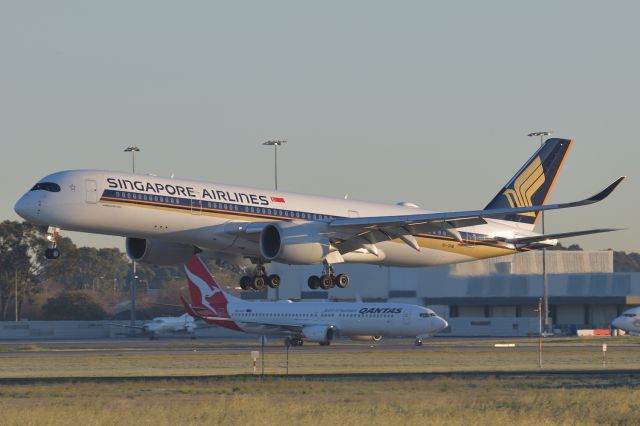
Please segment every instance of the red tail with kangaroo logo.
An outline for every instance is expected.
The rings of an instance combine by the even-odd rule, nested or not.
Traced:
[[[199,311],[211,311],[206,315],[215,317],[230,318],[227,310],[228,300],[225,294],[216,282],[203,262],[197,255],[194,255],[185,266],[185,271],[187,276],[192,306],[197,307]]]

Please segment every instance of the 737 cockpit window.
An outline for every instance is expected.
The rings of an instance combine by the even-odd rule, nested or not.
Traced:
[[[35,186],[30,191],[43,190],[50,192],[60,192],[61,189],[59,185],[55,183],[49,182],[42,182],[35,184]]]
[[[433,317],[437,314],[433,313],[430,313],[429,312],[425,313],[420,313],[419,316],[422,317]]]
[[[625,314],[622,314],[626,317],[636,317],[636,314],[634,313],[629,313]]]

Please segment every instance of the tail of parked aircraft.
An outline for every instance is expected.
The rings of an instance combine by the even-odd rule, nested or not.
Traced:
[[[185,266],[192,306],[201,310],[210,311],[208,314],[216,317],[228,317],[227,306],[229,300],[232,296],[227,295],[216,282],[206,266],[198,256],[194,255]]]
[[[554,138],[550,138],[543,144],[525,164],[509,181],[484,209],[512,208],[536,206],[544,204],[562,167],[565,158],[572,144],[573,140]],[[496,218],[508,221],[517,222],[532,230],[541,212],[527,212],[529,213],[511,214]]]

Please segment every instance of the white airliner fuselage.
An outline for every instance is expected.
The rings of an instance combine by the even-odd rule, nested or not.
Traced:
[[[612,322],[612,326],[619,329],[623,330],[629,333],[636,334],[640,334],[640,307],[636,307],[627,310],[623,312],[623,314],[616,318]]]
[[[306,341],[328,344],[336,337],[348,337],[359,340],[377,340],[381,337],[414,337],[417,345],[421,344],[423,338],[428,337],[448,327],[447,322],[429,309],[415,305],[395,303],[333,302],[250,301],[245,301],[227,294],[221,289],[197,255],[194,255],[185,266],[191,300],[190,305],[183,297],[182,302],[188,314],[207,322],[233,330],[260,335],[285,336],[287,344],[299,345]]]
[[[15,204],[16,213],[31,222],[62,229],[127,237],[127,252],[133,260],[159,264],[176,264],[186,261],[197,250],[249,260],[257,265],[255,277],[243,277],[241,287],[263,288],[266,280],[271,287],[279,286],[280,277],[266,275],[264,263],[275,262],[287,264],[323,264],[323,275],[309,277],[310,288],[345,287],[349,282],[345,274],[335,275],[332,265],[347,262],[410,267],[442,265],[510,254],[556,244],[556,238],[610,231],[612,229],[597,229],[542,235],[532,232],[540,211],[581,206],[601,201],[617,187],[622,178],[591,198],[570,203],[543,205],[571,144],[570,140],[553,138],[548,140],[502,189],[484,209],[478,210],[435,213],[419,209],[408,203],[393,205],[281,192],[197,181],[99,170],[73,170],[54,173],[42,179]],[[46,257],[57,258],[59,251],[51,246]]]
[[[76,170],[53,173],[40,181],[58,184],[61,191],[31,190],[17,202],[15,209],[20,215],[32,223],[55,226],[65,230],[183,243],[214,251],[260,258],[260,251],[257,240],[252,240],[250,231],[243,235],[237,228],[237,223],[272,221],[303,222],[328,222],[336,218],[411,215],[431,212],[410,207],[280,192],[186,180],[125,173],[91,170]],[[417,236],[420,251],[396,240],[376,242],[377,255],[363,248],[342,255],[344,262],[358,262],[397,266],[427,266],[454,263],[518,252],[512,243],[482,243],[482,238],[528,236],[537,234],[504,221],[485,219],[489,223],[457,229],[467,243],[461,244],[444,230],[435,229]]]

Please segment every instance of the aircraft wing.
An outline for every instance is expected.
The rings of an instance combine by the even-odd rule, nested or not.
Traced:
[[[122,324],[114,323],[106,323],[109,325],[121,327],[139,329],[143,330],[146,328],[143,326],[135,326]]]
[[[523,207],[482,210],[435,213],[395,216],[366,217],[354,218],[342,218],[331,221],[330,226],[335,229],[356,227],[361,230],[372,230],[387,227],[418,226],[438,222],[451,222],[455,227],[470,226],[463,222],[474,221],[488,217],[503,216],[509,214],[516,214],[561,209],[588,205],[601,201],[610,195],[625,177],[621,177],[593,196],[583,200],[565,203]]]
[[[420,248],[414,236],[419,233],[440,230],[446,233],[457,241],[462,242],[462,237],[456,228],[485,224],[485,218],[500,217],[509,214],[517,214],[575,207],[592,204],[603,200],[612,193],[625,177],[620,177],[600,192],[591,197],[578,201],[548,205],[523,207],[435,213],[395,216],[364,217],[356,218],[340,218],[331,222],[332,240],[342,254],[362,248],[377,256],[376,242],[398,238],[419,252]],[[530,244],[534,241],[521,240],[519,244]],[[565,236],[585,235],[593,231]],[[553,237],[545,236],[540,242]]]
[[[462,242],[462,238],[457,228],[486,224],[485,218],[502,217],[506,215],[545,211],[583,206],[599,202],[608,197],[626,177],[622,176],[601,191],[591,197],[578,201],[563,203],[512,208],[504,208],[404,215],[345,218],[338,218],[329,223],[329,238],[342,254],[363,248],[377,256],[376,242],[395,239],[399,239],[419,252],[420,248],[414,236],[421,233],[437,230],[442,231],[457,241]],[[262,229],[271,222],[232,222],[225,225],[221,232],[241,236],[257,244]],[[580,234],[566,235],[571,236],[584,235],[597,232],[591,231]],[[516,243],[523,244],[530,244],[534,242],[522,240]],[[542,241],[553,237],[545,236]]]

